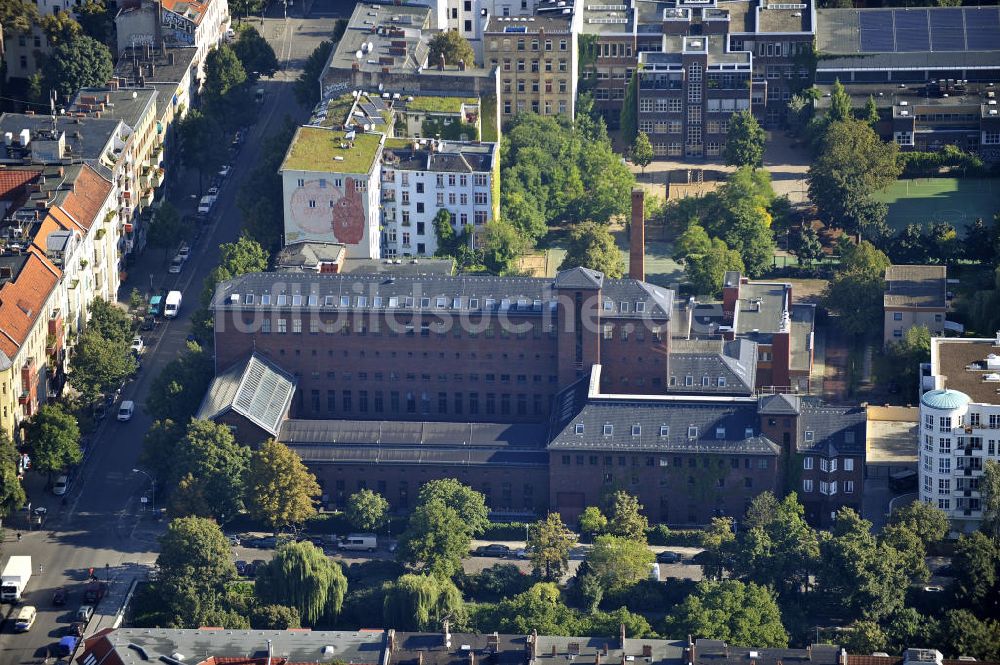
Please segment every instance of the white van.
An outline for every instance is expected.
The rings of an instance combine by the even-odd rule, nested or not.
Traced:
[[[37,617],[37,612],[34,606],[27,605],[21,608],[17,616],[15,623],[15,632],[26,632],[30,630],[34,623]]]
[[[658,582],[662,581],[660,574],[660,569],[658,563],[654,562],[651,565],[649,576],[649,580]]]
[[[57,477],[57,478],[53,486],[53,494],[57,496],[62,496],[66,494],[68,489],[68,475],[61,475]]]
[[[339,549],[345,550],[364,551],[374,552],[377,547],[377,538],[375,534],[369,533],[361,534],[350,534],[339,541],[338,545]]]
[[[130,400],[126,400],[121,403],[117,416],[117,420],[121,422],[125,422],[130,421],[134,413],[134,407],[135,409],[134,401]]]
[[[182,295],[180,291],[170,291],[166,296],[164,308],[164,318],[177,318],[182,301]]]

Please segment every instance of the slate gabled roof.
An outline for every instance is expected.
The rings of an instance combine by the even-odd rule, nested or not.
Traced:
[[[763,415],[795,415],[799,414],[801,407],[801,399],[796,395],[780,393],[762,396],[759,400],[759,413]]]
[[[739,395],[749,396],[754,392],[757,361],[757,343],[742,338],[732,341],[710,340],[673,340],[669,362],[670,376],[667,393],[690,394]],[[686,385],[686,376],[693,377],[693,386]],[[719,378],[724,379],[724,385],[719,385]],[[708,377],[708,386],[702,380]]]
[[[602,288],[604,281],[604,274],[598,271],[580,267],[562,271],[556,277],[553,283],[553,287],[559,289],[572,289],[576,288],[585,289],[598,289]]]
[[[213,419],[233,411],[246,418],[272,435],[277,436],[293,396],[296,383],[294,377],[254,352],[245,363],[237,363],[215,377],[210,385],[196,418],[201,419]]]
[[[867,417],[865,408],[858,406],[834,406],[822,404],[802,404],[800,420],[800,439],[797,443],[798,452],[814,452],[829,457],[840,455],[865,455],[865,450]]]

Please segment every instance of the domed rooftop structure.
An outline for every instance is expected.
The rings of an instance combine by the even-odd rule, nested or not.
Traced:
[[[948,389],[942,390],[934,390],[926,392],[921,398],[921,404],[927,407],[940,410],[952,410],[960,408],[966,405],[970,402],[970,398],[964,393],[956,390]]]

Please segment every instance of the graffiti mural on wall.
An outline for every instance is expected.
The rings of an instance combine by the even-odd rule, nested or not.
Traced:
[[[163,31],[163,41],[169,45],[195,45],[195,32],[196,26],[193,22],[174,12],[164,9],[161,14],[161,24]]]
[[[286,222],[286,240],[291,241],[303,239],[356,245],[362,243],[366,236],[366,221],[365,200],[354,179],[349,177],[343,179],[343,188],[334,186],[335,181],[320,179],[307,181],[292,193],[289,208],[289,218]]]

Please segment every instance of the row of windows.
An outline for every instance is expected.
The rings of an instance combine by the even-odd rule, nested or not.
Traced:
[[[594,96],[596,101],[623,100],[624,98],[624,88],[616,88],[610,89],[602,87],[598,87],[594,89]]]
[[[495,415],[541,416],[549,412],[553,397],[540,394],[527,395],[523,393],[513,395],[505,393],[500,394],[489,392],[482,395],[478,392],[462,393],[437,392],[436,399],[428,392],[397,391],[331,390],[325,392],[325,412],[330,414],[339,413],[409,414],[466,415],[476,416],[481,413],[488,416]],[[313,389],[310,393],[310,406],[313,413],[324,411],[321,390]],[[436,410],[431,409],[436,401]]]
[[[546,79],[542,84],[537,80],[532,80],[530,86],[531,93],[537,93],[541,92],[543,87],[545,94],[552,94],[557,86],[559,93],[566,93],[568,89],[568,85],[566,79],[561,79],[557,81],[558,85],[554,87],[552,79]],[[511,80],[505,79],[503,82],[503,92],[508,94],[513,92],[515,86],[517,93],[525,93],[527,90],[526,80],[522,79],[518,79],[514,87]]]
[[[550,100],[545,100],[543,106],[536,100],[531,102],[530,107],[532,113],[547,115],[553,115],[554,111],[559,114],[565,114],[569,111],[566,100],[559,100],[555,108]],[[503,115],[512,115],[515,107],[518,114],[524,113],[527,109],[527,105],[524,100],[518,100],[515,105],[509,100],[505,100],[503,106]]]
[[[481,380],[487,383],[498,382],[504,384],[509,384],[513,382],[519,385],[528,385],[530,375],[522,374],[471,373],[467,374],[457,373],[452,374],[442,373],[433,374],[427,373],[419,373],[419,380],[423,382],[437,381],[439,383],[451,382],[460,383],[466,380],[471,383],[477,383]],[[340,371],[339,376],[341,382],[350,382],[354,380],[365,382],[371,380],[378,382],[386,380],[393,382],[405,379],[410,382],[418,381],[418,375],[414,372],[376,372],[370,373],[366,371],[353,372],[349,371]],[[535,374],[530,376],[530,382],[536,385],[547,383],[553,385],[558,383],[558,376]],[[335,381],[338,377],[338,373],[334,371],[326,371],[325,376],[326,380]],[[314,371],[310,373],[311,380],[319,380],[324,374],[318,371]]]
[[[946,416],[937,417],[938,432],[951,433],[953,426],[956,428],[961,428],[965,426],[965,418],[963,415],[955,416],[954,423],[952,417]],[[974,428],[982,428],[982,414],[978,412],[972,412],[968,414],[969,418],[968,426]],[[988,414],[987,425],[988,429],[1000,429],[1000,413],[992,413]],[[935,416],[928,414],[924,414],[924,426],[925,430],[933,431],[935,424]]]
[[[647,467],[680,468],[685,466],[689,468],[698,468],[700,459],[700,467],[704,469],[711,468],[713,458],[719,470],[725,468],[726,464],[724,459],[716,457],[702,456],[690,456],[686,458],[679,456],[668,457],[611,455],[583,454],[562,454],[561,463],[565,465],[615,466],[616,460],[619,467],[631,466],[636,467],[643,465]],[[748,470],[755,468],[766,471],[770,466],[769,458],[758,458],[754,463],[754,458],[746,457],[729,457],[729,467],[734,470],[741,468],[741,459],[743,469]]]
[[[830,459],[821,457],[819,465],[822,472],[836,472],[838,469],[838,459],[834,458]],[[854,458],[843,458],[843,470],[846,472],[853,472],[854,468]],[[814,458],[810,456],[803,457],[803,468],[811,471],[814,467]],[[853,443],[853,432],[849,431],[845,433],[845,443]],[[806,435],[806,440],[810,442],[813,438],[813,432],[807,430]],[[847,435],[850,435],[851,440],[847,441]]]
[[[687,438],[692,439],[697,439],[699,435],[699,428],[693,424],[687,427]],[[614,436],[614,425],[606,422],[602,427],[602,433],[604,437]],[[630,428],[631,436],[638,437],[642,435],[642,428],[640,424],[633,424]],[[669,437],[670,429],[668,425],[663,424],[659,426],[658,431],[660,437],[665,438]],[[726,439],[726,427],[715,427],[715,439]],[[577,423],[574,428],[575,434],[582,435],[585,433],[585,423]],[[744,438],[751,438],[754,434],[754,429],[747,427],[744,432]]]
[[[819,492],[824,495],[832,496],[838,493],[838,481],[819,481]],[[843,482],[843,490],[845,494],[854,494],[855,481],[848,480]],[[803,479],[803,493],[812,493],[814,490],[814,481],[810,479]]]
[[[552,60],[547,60],[543,61],[535,60],[527,61],[523,59],[519,59],[515,61],[509,58],[504,58],[502,62],[502,70],[506,72],[514,71],[521,72],[529,71],[533,73],[537,73],[541,71],[543,66],[545,72],[552,72],[555,66],[559,72],[568,72],[568,63],[565,59],[561,59],[554,65]],[[491,61],[493,66],[497,66],[498,63],[495,59]]]
[[[523,38],[516,39],[516,51],[523,51],[528,50],[528,45],[532,51],[539,51],[541,43],[539,39],[531,39],[530,42]],[[489,48],[492,50],[497,50],[502,42],[503,51],[509,51],[514,43],[511,39],[507,38],[500,40],[494,38],[489,41]],[[554,47],[554,42],[550,39],[544,40],[544,51],[552,51]],[[568,49],[568,40],[562,38],[558,43],[559,51],[565,51]]]

